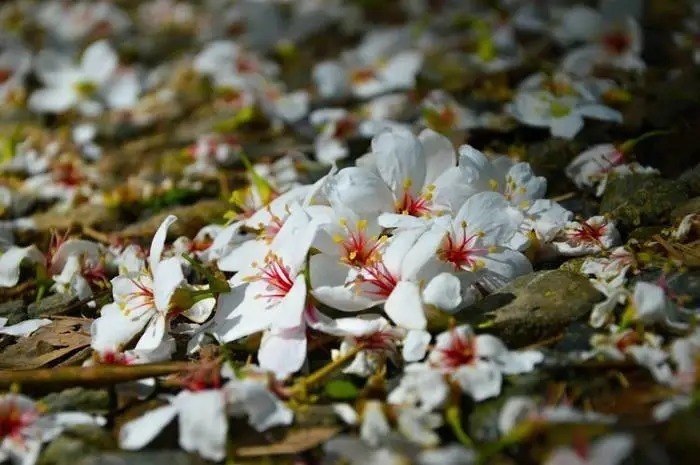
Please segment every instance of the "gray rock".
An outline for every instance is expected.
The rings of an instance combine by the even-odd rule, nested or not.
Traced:
[[[27,312],[25,307],[25,303],[20,299],[16,299],[18,300],[13,300],[0,304],[0,317],[8,319],[7,325],[12,325],[20,322],[27,319]]]
[[[601,294],[592,286],[587,278],[577,273],[561,270],[546,270],[532,273],[519,277],[496,293],[489,296],[456,315],[459,320],[473,324],[476,330],[482,329],[501,338],[510,346],[524,346],[556,336],[571,323],[585,317],[596,303],[602,298]]]
[[[36,302],[29,304],[27,311],[29,317],[32,318],[51,316],[64,312],[68,306],[78,301],[76,298],[72,296],[64,294],[52,294]]]
[[[700,212],[700,197],[695,197],[679,205],[671,211],[670,216],[671,220],[675,223],[679,223],[685,216],[692,213],[696,213]]]
[[[84,457],[93,454],[98,454],[103,451],[116,449],[116,445],[110,433],[101,427],[93,425],[77,425],[68,429],[55,439],[49,443],[43,451],[38,461],[38,465],[74,465]]]
[[[109,409],[109,396],[107,390],[91,390],[78,387],[74,387],[57,393],[52,393],[46,396],[42,399],[42,403],[45,405],[49,412],[78,411],[98,413],[103,413]]]
[[[193,455],[180,451],[170,451],[165,450],[161,451],[125,452],[115,452],[96,454],[85,457],[76,464],[78,465],[203,465],[205,461]]]
[[[685,184],[662,178],[655,175],[635,174],[627,176],[614,178],[608,184],[600,206],[600,213],[608,215],[617,221],[618,227],[626,231],[642,226],[650,226],[663,224],[668,220],[670,212],[678,205],[686,201],[688,197],[688,190]]]

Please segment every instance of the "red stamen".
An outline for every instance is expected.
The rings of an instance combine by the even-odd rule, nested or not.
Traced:
[[[419,194],[417,197],[413,197],[409,192],[405,191],[401,200],[401,201],[397,203],[396,208],[397,213],[404,214],[416,217],[426,216],[431,213],[431,196]]]
[[[461,225],[462,231],[459,240],[455,240],[451,234],[447,234],[438,253],[438,257],[443,261],[452,264],[456,270],[467,268],[471,269],[478,265],[478,257],[488,252],[488,249],[474,247],[480,235],[476,234],[467,235],[466,230],[466,223]]]
[[[270,292],[266,294],[262,294],[256,297],[267,298],[284,298],[291,290],[294,284],[294,280],[291,275],[289,269],[285,267],[280,257],[270,253],[266,258],[266,262],[265,266],[259,269],[259,274],[248,279],[250,281],[262,281],[266,283]]]
[[[454,369],[463,365],[471,365],[477,360],[477,356],[475,342],[475,338],[471,336],[466,337],[462,334],[453,329],[450,346],[441,349],[437,349],[440,353],[442,357],[439,363],[445,368]]]
[[[631,38],[626,34],[622,31],[615,31],[608,34],[603,37],[603,43],[606,49],[611,53],[617,55],[621,55],[630,47],[631,43]]]
[[[23,412],[13,400],[0,400],[0,439],[9,438],[16,440],[21,440],[23,430],[37,419],[39,415],[36,411],[32,410]]]
[[[357,278],[359,283],[366,283],[374,287],[374,289],[366,291],[367,293],[378,296],[383,298],[387,298],[395,288],[398,282],[397,278],[391,274],[383,262],[379,261],[363,268],[363,275]]]

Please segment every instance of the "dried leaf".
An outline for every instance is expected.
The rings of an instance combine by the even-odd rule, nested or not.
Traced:
[[[236,455],[243,457],[248,457],[295,454],[308,450],[317,446],[332,438],[340,432],[341,428],[334,426],[325,426],[300,429],[290,430],[282,440],[275,443],[257,446],[250,446],[240,447],[236,449]]]
[[[70,355],[89,347],[90,343],[89,324],[91,320],[72,318],[56,320],[49,325],[42,327],[30,336],[25,338],[19,338],[16,343],[5,348],[0,354],[0,368],[11,369],[34,369],[51,365]]]

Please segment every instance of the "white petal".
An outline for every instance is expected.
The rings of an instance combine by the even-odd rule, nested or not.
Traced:
[[[403,195],[405,182],[410,181],[411,185],[408,189],[413,195],[423,186],[426,174],[426,162],[423,148],[418,139],[408,131],[401,131],[394,129],[380,134],[374,137],[371,144],[372,150],[376,157],[377,168],[382,178],[397,196]]]
[[[106,40],[101,40],[91,44],[84,52],[82,57],[81,66],[83,73],[91,80],[99,84],[105,83],[112,74],[118,65],[118,57],[114,51]]]
[[[148,262],[153,274],[161,260],[162,253],[165,245],[168,229],[178,218],[173,215],[168,215],[161,224],[154,235],[151,244]]]
[[[286,329],[299,327],[302,323],[302,317],[306,304],[306,283],[304,275],[297,276],[291,289],[278,305],[275,307],[275,317],[272,321],[272,328],[281,329]]]
[[[31,334],[41,327],[51,324],[51,320],[47,319],[29,319],[13,325],[0,327],[0,334],[11,335],[9,336],[25,337]]]
[[[450,273],[441,273],[432,279],[424,289],[422,295],[424,302],[429,305],[433,305],[442,310],[448,311],[455,310],[462,302],[461,281],[457,277]]]
[[[622,123],[622,114],[618,111],[603,105],[595,104],[590,104],[577,108],[577,112],[584,117],[613,122]]]
[[[266,385],[255,380],[244,380],[239,381],[237,380],[230,381],[225,388],[230,394],[230,397],[248,417],[249,424],[257,431],[261,432],[275,426],[288,425],[293,421],[293,412],[288,408],[275,396],[270,391]]]
[[[204,458],[215,461],[223,460],[226,456],[226,441],[228,426],[226,415],[226,400],[222,390],[209,390],[198,392],[191,392],[182,390],[174,400],[174,404],[178,410],[179,440],[180,445],[185,451],[196,452]]]
[[[299,370],[303,364],[306,358],[307,341],[305,328],[288,329],[283,331],[277,331],[273,332],[269,331],[265,333],[261,342],[258,354],[258,358],[261,367],[274,373],[279,378],[283,379],[288,375]]]
[[[114,350],[119,348],[126,344],[138,334],[146,325],[149,321],[152,314],[145,312],[134,315],[126,315],[117,304],[109,304],[102,307],[100,317],[93,321],[91,326],[92,348],[98,351],[109,350]]]
[[[502,378],[500,370],[494,365],[490,363],[479,362],[475,365],[471,366],[463,366],[453,373],[453,377],[464,392],[472,396],[474,400],[478,402],[499,395],[501,390]]]
[[[573,139],[583,127],[584,122],[581,116],[573,113],[566,117],[553,119],[551,125],[551,134],[554,136],[566,139]]]
[[[407,281],[399,281],[394,289],[389,296],[384,306],[386,314],[398,325],[408,329],[424,329],[426,325],[426,319],[421,298],[422,299],[419,287],[416,283]]]
[[[30,109],[36,112],[43,113],[62,113],[66,111],[76,104],[78,100],[77,94],[69,88],[57,87],[39,89],[33,92],[30,97],[27,104]]]
[[[446,137],[430,129],[424,129],[418,136],[420,141],[423,146],[426,159],[427,169],[425,179],[426,184],[432,183],[445,171],[450,168],[456,166],[457,162],[455,150],[450,140]]]
[[[410,330],[403,342],[402,355],[406,362],[413,362],[421,360],[424,358],[429,344],[431,340],[431,336],[429,332],[422,330]]]
[[[634,446],[634,441],[632,436],[627,434],[615,434],[601,438],[595,442],[591,449],[589,459],[590,463],[595,463],[615,465],[620,463],[631,453]]]
[[[186,281],[183,274],[181,264],[179,257],[172,257],[159,263],[153,274],[154,296],[155,307],[162,312],[168,312],[170,305],[170,301],[176,289],[184,285]]]
[[[166,326],[167,324],[165,315],[156,312],[150,320],[138,342],[135,347],[136,350],[154,350],[161,345],[166,335]]]
[[[35,245],[26,247],[12,247],[0,255],[0,287],[12,287],[18,284],[20,273],[20,267],[23,260],[27,260],[33,263],[42,263],[45,258]]]
[[[153,440],[173,419],[177,413],[176,408],[172,405],[168,405],[154,409],[148,412],[144,415],[123,425],[119,432],[119,447],[128,450],[137,450],[143,448]]]

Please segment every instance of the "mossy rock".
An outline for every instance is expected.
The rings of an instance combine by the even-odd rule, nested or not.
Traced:
[[[624,231],[630,231],[641,226],[651,226],[665,224],[668,220],[671,210],[688,199],[687,188],[681,183],[652,175],[634,174],[629,176],[617,177],[609,182],[602,200],[599,213],[607,215],[616,220],[619,228]]]
[[[177,237],[182,235],[192,237],[205,225],[222,220],[224,213],[231,207],[227,202],[220,200],[201,200],[192,205],[176,207],[162,212],[147,219],[133,224],[123,230],[121,234],[127,237],[137,236],[138,237],[152,237],[165,218],[170,214],[175,215],[178,219],[169,230],[169,236],[173,237]]]
[[[105,413],[109,408],[109,396],[107,390],[91,390],[78,387],[74,387],[57,393],[52,393],[42,398],[42,402],[50,412],[78,411],[96,413]]]
[[[700,197],[694,197],[683,203],[679,205],[671,211],[670,215],[671,221],[675,224],[679,223],[686,215],[700,212]]]
[[[576,257],[566,261],[559,266],[559,269],[565,271],[576,273],[580,273],[581,268],[584,262],[586,261],[587,257]]]
[[[8,319],[6,325],[13,325],[27,319],[27,315],[26,308],[24,301],[20,299],[12,300],[0,304],[0,317]],[[2,297],[0,293],[0,298]]]
[[[700,195],[700,163],[696,166],[686,171],[680,176],[679,180],[686,185],[691,195],[698,196]]]
[[[116,449],[116,445],[114,439],[111,434],[100,426],[92,425],[76,425],[68,429],[46,446],[38,461],[38,465],[74,465],[84,457],[88,455],[110,450]]]
[[[592,286],[587,278],[577,273],[561,270],[547,270],[532,273],[519,277],[502,289],[460,312],[456,317],[464,322],[473,324],[476,330],[490,333],[500,337],[511,347],[521,347],[559,335],[570,323],[584,318],[592,309],[593,305],[601,299],[601,294]]]

